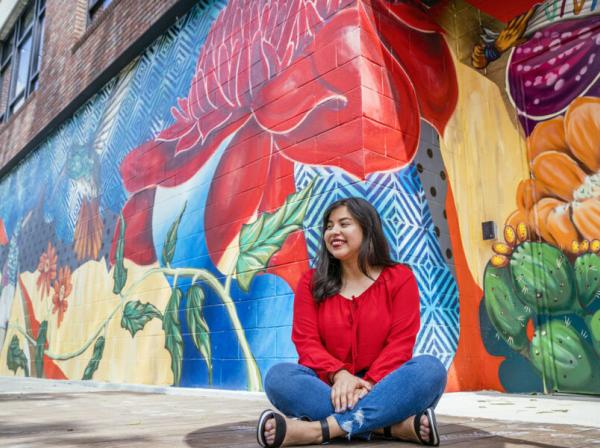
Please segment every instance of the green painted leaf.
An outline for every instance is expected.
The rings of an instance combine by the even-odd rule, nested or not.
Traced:
[[[114,281],[113,294],[120,294],[126,283],[127,279],[127,270],[124,266],[124,249],[125,229],[126,225],[122,214],[120,216],[120,229],[119,238],[117,242],[116,248],[115,259],[115,266],[113,275]]]
[[[45,347],[47,339],[47,334],[48,322],[44,320],[40,325],[36,342],[35,359],[35,363],[36,375],[39,379],[43,377],[43,369],[44,355]]]
[[[287,197],[283,206],[273,213],[264,213],[253,223],[243,225],[240,234],[240,252],[236,266],[237,278],[239,285],[244,291],[248,291],[251,281],[258,272],[265,269],[268,265],[270,258],[280,249],[287,238],[291,233],[301,228],[308,206],[310,194],[314,184],[314,180],[302,190]]]
[[[21,349],[19,339],[17,335],[13,335],[8,349],[7,356],[7,365],[8,369],[13,371],[16,375],[18,368],[22,368],[25,372],[25,376],[29,377],[29,371],[27,358],[25,354]]]
[[[133,338],[136,333],[144,328],[145,324],[154,318],[162,319],[162,316],[160,312],[155,306],[150,303],[142,303],[138,300],[134,301],[130,301],[125,304],[121,321],[121,327],[129,331]]]
[[[96,341],[94,347],[92,356],[85,369],[82,379],[85,380],[91,380],[94,374],[97,369],[102,358],[104,348],[105,344],[105,339],[103,336],[99,336]]]
[[[202,308],[205,297],[203,290],[197,286],[192,286],[188,289],[187,296],[187,306],[186,315],[188,327],[195,345],[204,358],[207,365],[209,380],[209,384],[212,384],[212,360],[210,340],[210,330],[204,318]]]
[[[169,351],[172,360],[171,364],[174,380],[173,386],[179,385],[181,378],[181,372],[183,348],[183,343],[178,312],[182,294],[180,290],[176,288],[173,289],[168,303],[165,309],[162,327],[165,333],[165,348]]]
[[[187,201],[183,207],[183,208],[178,217],[172,224],[167,234],[165,242],[163,246],[162,255],[162,259],[163,265],[169,265],[172,261],[176,248],[178,228],[183,215],[185,211],[187,206]]]

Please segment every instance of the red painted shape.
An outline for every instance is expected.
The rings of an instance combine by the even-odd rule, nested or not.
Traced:
[[[373,172],[399,169],[411,161],[418,146],[420,119],[424,118],[442,131],[456,103],[456,81],[450,53],[439,28],[428,15],[415,6],[374,0],[370,3],[352,0],[284,0],[246,4],[233,0],[223,11],[214,23],[201,52],[187,98],[180,98],[172,112],[175,123],[128,154],[120,167],[125,186],[132,194],[123,210],[126,226],[126,257],[140,264],[151,264],[155,259],[151,235],[151,203],[155,188],[181,185],[201,169],[226,139],[233,137],[218,163],[204,212],[207,243],[212,259],[216,263],[247,221],[259,211],[275,209],[295,190],[292,176],[275,176],[283,161],[339,167],[360,180]]]
[[[125,230],[125,235],[124,256],[129,259],[134,260],[140,264],[150,264],[156,260],[156,256],[152,242],[152,229],[151,225],[152,217],[152,208],[154,203],[155,189],[145,189],[135,193],[127,202],[121,212],[126,223]],[[116,226],[110,255],[111,263],[115,263],[116,245],[120,237],[121,225],[120,219]]]
[[[529,341],[530,341],[533,339],[535,332],[535,327],[534,323],[532,319],[530,319],[527,321],[526,330],[526,334]]]
[[[466,0],[471,4],[485,13],[494,17],[503,22],[507,22],[513,18],[527,11],[536,4],[541,3],[541,0],[505,0],[500,2],[487,0]]]
[[[461,238],[457,213],[450,184],[448,190],[446,198],[446,209],[448,220],[448,227],[450,232],[459,292],[460,310],[460,333],[457,351],[448,373],[448,382],[446,388],[448,392],[489,389],[505,391],[499,379],[499,367],[504,358],[490,355],[485,348],[481,335],[479,316],[480,303],[484,293],[472,276],[465,256]]]
[[[273,255],[269,262],[267,272],[277,275],[285,280],[295,293],[297,284],[303,273],[309,269],[308,256],[305,239],[303,231],[296,231],[288,237],[281,249]]]
[[[29,320],[29,325],[32,333],[36,339],[38,335],[40,324],[35,317],[32,302],[30,296],[21,279],[19,278],[18,280],[21,293],[25,303],[27,316],[24,317]],[[54,361],[46,355],[44,355],[44,377],[52,379],[68,379],[66,376]],[[49,345],[46,341],[46,347]]]
[[[0,245],[4,245],[8,244],[8,239],[6,230],[5,225],[3,219],[0,218]]]
[[[389,3],[383,0],[373,0],[373,16],[368,16],[369,32],[377,34],[381,40],[387,67],[391,69],[390,82],[394,85],[396,93],[412,89],[422,117],[430,123],[442,134],[446,124],[455,108],[458,96],[458,85],[451,54],[442,34],[442,29],[424,12],[409,3]],[[415,109],[406,109],[406,98],[397,98],[402,107],[401,116],[415,114]],[[404,130],[413,129],[410,127],[400,127]]]

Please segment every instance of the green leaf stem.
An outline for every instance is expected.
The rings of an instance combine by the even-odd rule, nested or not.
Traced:
[[[178,217],[172,224],[168,231],[167,236],[165,242],[163,246],[162,255],[162,261],[164,265],[169,266],[173,259],[176,247],[177,239],[177,235],[180,222],[185,211],[187,206],[187,201],[183,207],[183,208]]]
[[[119,238],[116,245],[116,252],[115,257],[116,261],[113,276],[114,280],[113,294],[120,294],[126,283],[127,279],[127,270],[124,266],[124,251],[125,229],[125,223],[122,213],[119,220],[120,224],[120,229]]]
[[[187,294],[187,304],[186,315],[188,327],[195,345],[204,358],[207,365],[209,380],[209,384],[212,384],[212,360],[210,340],[210,331],[207,323],[204,318],[202,308],[205,297],[203,290],[198,286],[193,285],[189,288]]]
[[[92,356],[85,369],[82,379],[85,380],[91,380],[96,370],[97,370],[102,357],[105,344],[105,339],[103,336],[99,336],[95,343]]]
[[[179,385],[181,378],[181,373],[183,349],[183,343],[178,312],[182,294],[178,288],[173,288],[170,299],[165,309],[162,327],[165,333],[165,347],[169,352],[172,360],[171,365],[174,380],[173,385],[175,386]]]
[[[35,365],[36,375],[39,379],[43,377],[43,373],[44,353],[47,340],[47,334],[48,322],[44,320],[40,325],[36,342],[35,355]]]

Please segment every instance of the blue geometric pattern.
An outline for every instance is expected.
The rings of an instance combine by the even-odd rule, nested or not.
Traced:
[[[321,236],[321,224],[322,214],[329,204],[343,197],[354,196],[364,198],[373,204],[380,214],[383,222],[385,235],[390,243],[393,259],[411,266],[415,274],[421,295],[421,327],[415,347],[415,354],[431,354],[437,356],[448,369],[456,352],[459,333],[458,287],[443,257],[436,237],[429,207],[415,167],[411,165],[395,173],[378,173],[368,176],[365,181],[359,181],[337,168],[295,164],[295,181],[297,190],[304,188],[310,181],[316,178],[304,223],[305,238],[312,265],[318,252]]]

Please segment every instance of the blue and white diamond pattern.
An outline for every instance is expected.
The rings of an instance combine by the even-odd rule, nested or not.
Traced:
[[[338,168],[295,164],[295,181],[297,190],[304,188],[311,180],[316,179],[304,224],[305,235],[309,255],[313,263],[320,243],[322,212],[333,202],[344,197],[355,196],[369,200],[379,212],[384,225],[384,230],[390,244],[393,258],[410,266],[415,274],[421,295],[421,327],[415,348],[415,354],[431,354],[437,356],[448,369],[456,352],[459,333],[458,289],[454,278],[443,257],[435,234],[429,206],[415,167],[411,165],[395,173],[378,173],[370,175],[365,181],[359,181]]]

